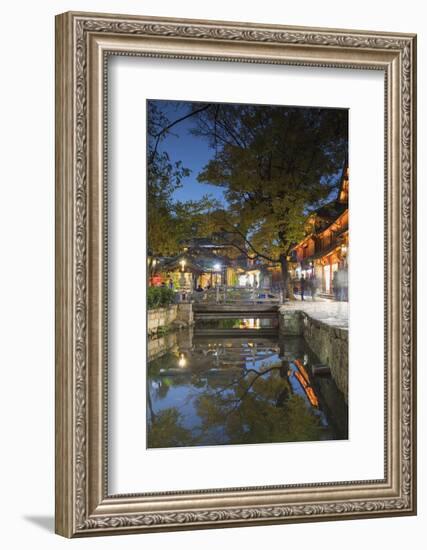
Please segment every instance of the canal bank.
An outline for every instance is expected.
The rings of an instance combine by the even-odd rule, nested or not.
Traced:
[[[181,303],[148,310],[147,422],[147,444],[148,448],[330,440],[348,438],[348,330],[346,306],[317,302],[295,303],[271,306],[259,304],[210,305],[205,308],[199,304]]]
[[[219,318],[215,320],[196,320],[193,327],[168,332],[161,336],[149,339],[147,382],[147,446],[151,448],[167,447],[336,440],[348,438],[348,409],[331,376],[312,376],[313,366],[319,363],[319,359],[311,350],[302,336],[285,336],[279,333],[277,313],[275,318],[245,319]]]
[[[332,376],[338,388],[342,393],[347,404],[348,401],[348,302],[332,302],[310,301],[301,301],[289,302],[281,307],[256,304],[251,304],[251,309],[255,309],[253,317],[272,316],[272,306],[275,310],[274,316],[278,318],[279,331],[284,336],[296,336],[303,337],[311,351],[319,358],[319,363],[329,367]],[[236,306],[220,304],[196,304],[196,314],[192,303],[173,304],[166,307],[148,310],[148,337],[163,336],[168,332],[193,326],[195,322],[195,314],[201,322],[209,320],[214,321],[223,318],[237,318]],[[150,348],[156,348],[159,342],[151,341]],[[224,331],[226,327],[222,327],[222,333],[217,332],[217,336],[225,335]],[[249,316],[248,311],[244,317]]]
[[[183,328],[191,326],[194,324],[194,319],[192,305],[191,303],[181,303],[177,304],[172,304],[165,307],[155,308],[148,310],[147,319],[147,332],[149,337],[157,335],[169,330]]]
[[[281,334],[285,336],[302,336],[310,348],[317,356],[321,363],[329,367],[333,378],[338,388],[342,393],[347,404],[348,401],[348,304],[340,302],[335,303],[310,302],[297,302],[284,305],[279,308],[279,325]]]

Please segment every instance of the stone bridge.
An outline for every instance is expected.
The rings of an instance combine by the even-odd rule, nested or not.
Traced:
[[[263,318],[277,316],[279,309],[279,304],[267,303],[242,302],[230,304],[221,304],[198,302],[192,304],[194,319],[235,318]]]

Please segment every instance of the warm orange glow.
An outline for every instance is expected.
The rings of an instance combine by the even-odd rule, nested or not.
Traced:
[[[300,360],[298,359],[297,358],[294,362],[305,379],[308,384],[310,383],[309,377],[307,372],[304,366]]]
[[[181,352],[178,361],[178,366],[181,367],[185,367],[187,365],[187,361],[184,354],[182,353]]]
[[[318,406],[318,400],[314,392],[313,388],[309,387],[308,387],[306,391],[307,396],[313,406],[317,408]]]
[[[312,387],[308,385],[306,381],[299,371],[295,371],[295,376],[300,383],[304,390],[310,402],[314,407],[318,407],[318,400],[316,396]]]
[[[244,329],[259,329],[260,327],[260,320],[258,319],[241,319],[239,324],[239,328]]]

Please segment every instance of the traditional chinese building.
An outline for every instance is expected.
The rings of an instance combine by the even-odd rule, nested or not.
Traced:
[[[234,272],[232,262],[230,258],[230,246],[216,242],[212,239],[205,237],[195,237],[182,242],[183,252],[190,260],[190,264],[192,263],[199,268],[198,272],[194,274],[193,285],[193,289],[199,286],[203,288],[213,287],[224,285],[231,285]]]
[[[347,272],[348,262],[349,240],[348,228],[349,220],[348,202],[349,188],[349,181],[348,166],[343,171],[339,190],[336,199],[323,206],[311,214],[307,221],[307,233],[304,239],[293,248],[292,254],[293,266],[293,277],[297,282],[302,276],[306,279],[316,278],[318,283],[318,293],[333,297],[334,291],[334,281],[336,281],[336,272]]]
[[[182,251],[179,255],[172,257],[150,258],[149,265],[149,284],[158,286],[164,284],[169,286],[171,281],[175,289],[191,291],[200,286],[204,289],[218,286],[268,288],[270,287],[270,276],[268,270],[254,261],[249,259],[244,255],[236,256],[235,249],[229,244],[219,244],[208,238],[192,238],[182,242]]]
[[[149,285],[160,285],[165,284],[169,287],[172,281],[173,288],[181,290],[191,291],[200,286],[204,289],[224,285],[232,286],[236,283],[237,277],[235,262],[228,256],[230,252],[227,245],[218,244],[207,238],[193,238],[182,242],[182,252],[175,257],[162,257],[151,260],[151,268],[149,280]]]

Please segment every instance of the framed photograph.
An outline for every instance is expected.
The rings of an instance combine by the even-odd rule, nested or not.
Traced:
[[[69,12],[56,17],[56,533],[69,537],[407,515],[416,514],[415,340],[416,336],[415,188],[416,36],[409,34],[325,29]]]

